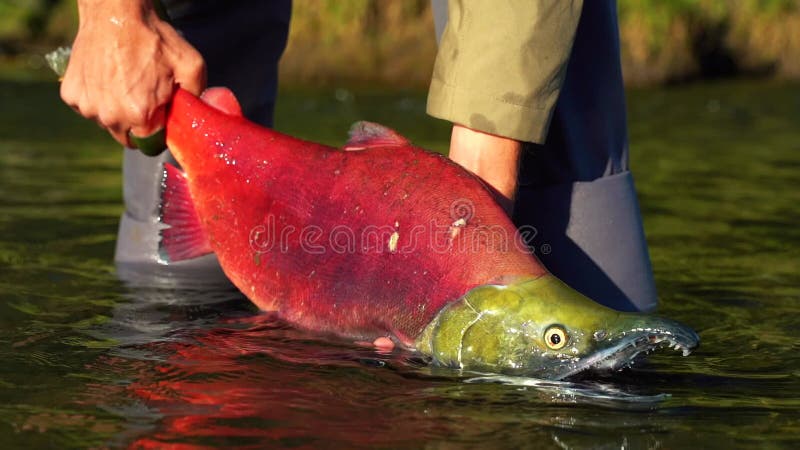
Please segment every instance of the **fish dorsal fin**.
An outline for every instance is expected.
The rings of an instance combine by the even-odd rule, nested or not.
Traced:
[[[224,87],[212,87],[207,89],[202,93],[201,98],[205,103],[229,115],[242,117],[243,115],[241,107],[233,92],[229,89]]]
[[[349,139],[342,149],[349,151],[363,150],[378,147],[396,147],[406,145],[410,143],[408,140],[393,130],[379,124],[365,121],[360,121],[353,124],[349,132]]]

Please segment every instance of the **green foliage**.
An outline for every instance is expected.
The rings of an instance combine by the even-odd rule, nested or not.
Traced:
[[[29,28],[28,26],[29,18],[38,8],[40,1],[36,0],[11,0],[13,1],[0,3],[0,39],[19,38],[26,37],[29,33]]]
[[[754,13],[775,17],[783,13],[796,12],[800,6],[798,0],[742,0],[743,7]]]
[[[39,44],[68,43],[77,27],[77,9],[74,0],[7,0],[0,3],[0,55],[3,47],[8,47],[18,50]]]
[[[700,0],[676,0],[670,1],[648,0],[619,0],[618,7],[620,19],[623,23],[627,20],[637,20],[642,22],[644,27],[650,31],[647,37],[648,41],[648,46],[653,52],[658,52],[667,44],[671,26],[678,20],[686,20],[697,16],[701,9]]]

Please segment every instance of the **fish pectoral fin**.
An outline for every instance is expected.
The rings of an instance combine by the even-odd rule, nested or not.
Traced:
[[[411,144],[408,140],[396,132],[382,125],[365,121],[360,121],[353,124],[349,132],[349,139],[342,149],[348,151],[365,150],[370,148],[383,147],[397,147]]]
[[[212,87],[205,90],[200,97],[205,103],[225,113],[234,116],[243,116],[241,106],[233,93],[230,89],[223,87]]]
[[[175,262],[201,256],[212,252],[209,242],[198,217],[188,187],[188,183],[184,174],[173,165],[166,163],[164,167],[160,208],[160,221],[170,227],[160,230],[159,253],[160,257],[167,262]]]

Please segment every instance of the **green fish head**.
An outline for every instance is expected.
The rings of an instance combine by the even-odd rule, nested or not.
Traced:
[[[530,376],[551,379],[562,379],[589,370],[600,371],[617,370],[632,364],[638,355],[660,347],[671,347],[687,355],[699,344],[699,338],[693,330],[677,322],[651,315],[615,311],[590,300],[550,274],[534,279],[525,279],[509,285],[489,285],[477,287],[443,309],[427,327],[417,341],[417,349],[432,357],[434,363],[469,370]]]

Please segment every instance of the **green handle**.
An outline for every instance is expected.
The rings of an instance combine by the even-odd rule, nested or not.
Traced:
[[[130,140],[142,153],[148,156],[156,156],[162,153],[166,148],[166,136],[165,129],[162,128],[150,135],[145,137],[139,137],[129,133]]]

